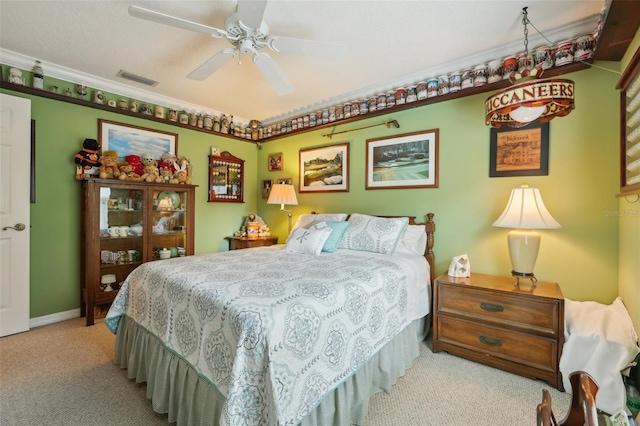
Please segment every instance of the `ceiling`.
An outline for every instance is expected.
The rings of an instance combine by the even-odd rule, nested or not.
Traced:
[[[45,77],[50,76],[144,101],[193,110],[232,114],[239,120],[257,119],[267,124],[335,104],[455,71],[523,50],[522,8],[528,5],[528,17],[532,24],[553,43],[592,32],[596,26],[604,0],[544,1],[537,0],[459,1],[268,0],[264,16],[270,34],[344,44],[347,50],[346,60],[340,63],[276,52],[265,49],[294,88],[292,93],[279,97],[247,55],[240,55],[203,81],[192,80],[185,77],[222,48],[233,47],[227,40],[130,17],[128,7],[135,5],[221,29],[227,16],[237,11],[237,1],[16,1],[0,0],[0,59],[3,64],[30,69],[36,59],[42,61]],[[120,70],[158,81],[157,86],[149,87],[117,77]],[[529,50],[548,43],[529,25]]]

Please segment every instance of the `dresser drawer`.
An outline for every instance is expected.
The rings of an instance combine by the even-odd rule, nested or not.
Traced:
[[[558,344],[556,340],[505,329],[472,321],[449,317],[444,315],[439,317],[436,324],[439,342],[450,344],[512,362],[529,366],[542,371],[557,372],[558,361]]]
[[[558,338],[557,332],[560,328],[558,323],[560,319],[558,304],[556,300],[537,297],[525,297],[521,294],[511,296],[509,293],[488,291],[483,289],[462,287],[451,285],[439,285],[439,290],[437,311],[441,314],[445,313],[497,324],[506,327],[517,329],[542,336]]]

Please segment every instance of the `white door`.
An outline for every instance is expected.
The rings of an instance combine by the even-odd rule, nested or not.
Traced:
[[[0,93],[0,337],[29,330],[29,286],[30,201],[31,127],[30,100]]]

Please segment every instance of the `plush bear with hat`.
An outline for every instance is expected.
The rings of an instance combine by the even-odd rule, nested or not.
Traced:
[[[79,178],[83,179],[85,174],[92,174],[91,172],[96,169],[101,165],[98,152],[100,148],[99,143],[94,139],[87,139],[84,140],[82,149],[74,156],[74,161],[77,166],[76,174],[78,179]]]

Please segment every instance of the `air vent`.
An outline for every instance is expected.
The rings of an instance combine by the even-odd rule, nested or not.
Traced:
[[[120,70],[117,75],[119,77],[152,87],[157,85],[160,82],[153,80],[149,79],[138,75],[127,72],[123,70]]]

